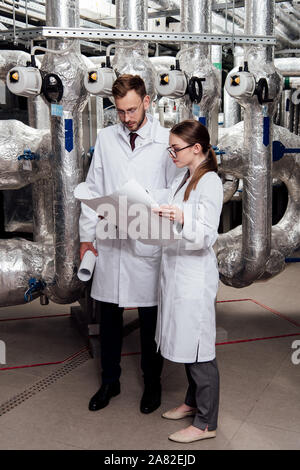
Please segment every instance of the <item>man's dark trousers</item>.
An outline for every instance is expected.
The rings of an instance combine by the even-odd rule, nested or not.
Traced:
[[[100,343],[102,374],[102,384],[110,384],[119,380],[121,373],[121,369],[120,365],[123,334],[123,312],[124,308],[115,304],[98,301],[100,305]],[[155,339],[155,334],[157,318],[157,306],[149,307],[138,307],[140,327],[141,349],[141,366],[144,378],[145,385],[154,386],[154,387],[160,383],[160,378],[163,364],[163,360],[160,354],[157,350]]]

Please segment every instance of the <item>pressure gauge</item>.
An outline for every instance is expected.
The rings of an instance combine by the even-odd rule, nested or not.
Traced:
[[[35,67],[31,67],[17,66],[10,70],[7,75],[6,81],[8,89],[14,94],[23,96],[27,97],[39,95],[41,91],[42,83],[42,78],[39,70]]]
[[[102,68],[97,68],[89,69],[87,73],[84,78],[84,83],[85,87],[89,93],[96,95],[102,96],[103,97],[107,97],[112,96],[112,87],[115,80],[116,76],[112,68],[104,67],[100,67]]]

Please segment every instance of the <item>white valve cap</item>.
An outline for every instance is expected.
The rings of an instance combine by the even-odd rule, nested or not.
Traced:
[[[114,82],[116,78],[114,71],[110,68],[97,68],[89,69],[87,73],[84,78],[84,83],[85,87],[89,93],[100,96],[104,97],[108,97],[112,96],[112,87]]]
[[[251,73],[242,71],[240,72],[231,72],[227,77],[225,83],[225,88],[229,95],[233,97],[238,98],[249,96],[253,96],[256,86],[256,82],[254,77]]]
[[[17,66],[10,70],[7,75],[6,82],[8,89],[14,94],[23,96],[27,97],[39,95],[41,91],[42,83],[42,78],[39,70],[35,67],[31,67]]]
[[[187,86],[187,80],[185,74],[180,70],[170,70],[170,71],[162,74],[158,74],[155,79],[155,87],[158,94],[162,96],[166,96],[173,99],[179,98],[184,96],[186,92]]]

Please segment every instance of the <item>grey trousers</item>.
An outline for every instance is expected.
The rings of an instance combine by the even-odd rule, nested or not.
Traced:
[[[193,423],[194,426],[202,430],[208,429],[208,431],[216,430],[218,418],[219,400],[219,374],[216,359],[208,362],[198,362],[185,364],[186,372],[189,384],[185,400],[185,404],[189,406],[197,409],[197,411]]]

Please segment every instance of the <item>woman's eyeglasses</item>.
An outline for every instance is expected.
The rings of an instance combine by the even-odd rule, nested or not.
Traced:
[[[188,145],[184,147],[179,149],[175,149],[171,147],[168,147],[167,150],[170,154],[172,157],[176,158],[177,155],[176,154],[181,151],[187,148],[194,146],[196,144],[191,144],[189,145]]]

